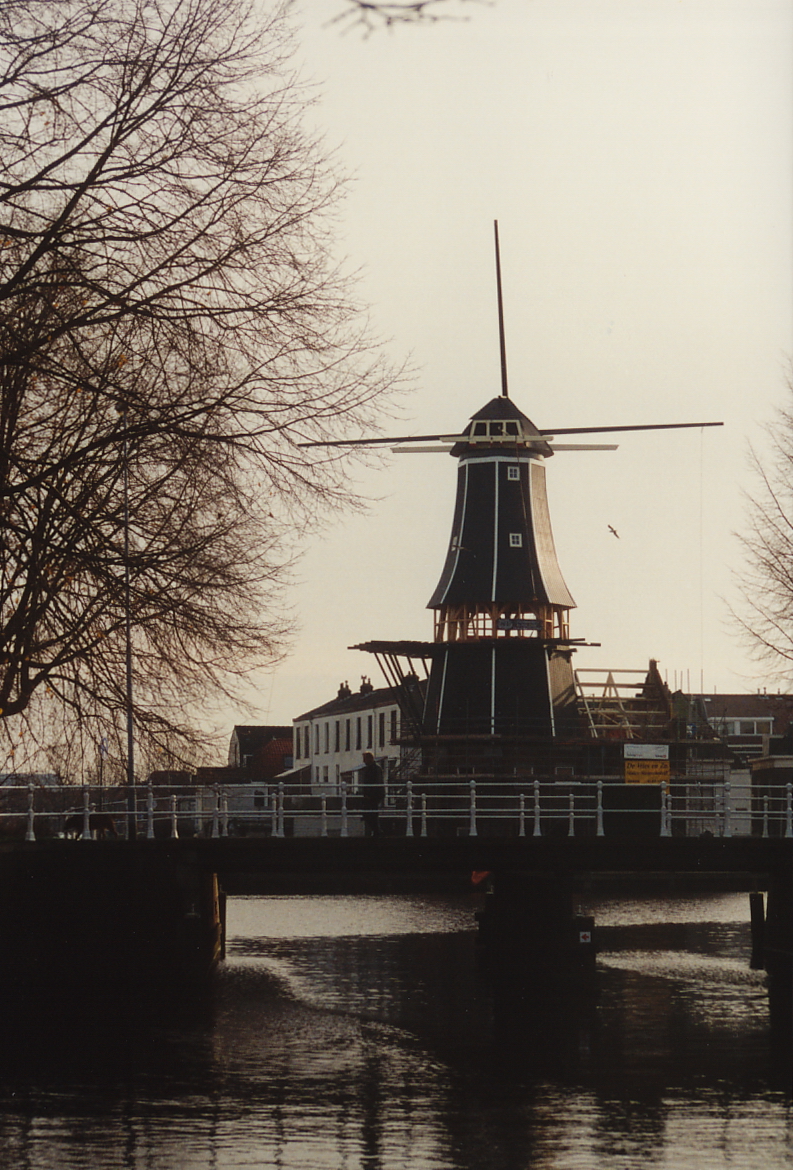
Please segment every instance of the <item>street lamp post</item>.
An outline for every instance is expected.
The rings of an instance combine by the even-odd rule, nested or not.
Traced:
[[[122,407],[123,497],[124,559],[124,592],[125,626],[127,758],[127,779],[128,839],[133,840],[137,838],[134,751],[133,693],[131,617],[131,592],[130,569],[128,448],[127,419],[126,404]]]

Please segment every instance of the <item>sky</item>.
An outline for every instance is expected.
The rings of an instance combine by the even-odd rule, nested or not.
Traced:
[[[298,67],[318,96],[306,115],[352,180],[338,227],[338,255],[361,274],[359,292],[394,361],[411,360],[416,379],[395,434],[454,432],[501,390],[492,221],[499,220],[510,396],[539,428],[722,420],[724,427],[619,436],[618,451],[559,453],[547,462],[549,500],[559,563],[578,607],[571,614],[571,635],[599,645],[577,651],[575,666],[643,669],[652,657],[673,689],[731,692],[760,690],[768,679],[740,641],[729,613],[743,556],[735,533],[746,527],[744,492],[752,489],[748,445],[761,446],[775,407],[785,402],[793,343],[793,5],[784,0],[500,0],[467,6],[468,20],[378,31],[367,38],[329,23],[344,0],[303,0],[298,11]],[[340,681],[384,683],[373,657],[347,648],[370,639],[432,638],[432,617],[426,606],[443,568],[456,489],[456,461],[447,454],[399,454],[363,474],[356,486],[373,500],[366,514],[341,517],[305,547],[289,599],[298,628],[290,654],[274,672],[251,680],[252,713],[230,714],[233,722],[284,723],[335,696]]]

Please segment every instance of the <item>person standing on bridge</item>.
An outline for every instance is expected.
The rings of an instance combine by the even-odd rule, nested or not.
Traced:
[[[360,779],[362,798],[362,816],[366,836],[380,836],[379,811],[384,804],[385,794],[382,771],[371,752],[365,752],[363,756],[364,765],[361,771]]]

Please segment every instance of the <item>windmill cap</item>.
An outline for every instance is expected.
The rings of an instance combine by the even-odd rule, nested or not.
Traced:
[[[452,455],[460,457],[484,447],[500,447],[506,444],[517,444],[545,457],[553,453],[545,435],[539,431],[530,419],[506,395],[494,398],[472,416],[464,431],[465,439],[454,446],[451,451]]]

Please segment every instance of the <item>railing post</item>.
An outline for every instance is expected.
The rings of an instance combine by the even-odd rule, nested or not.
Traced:
[[[670,833],[669,814],[669,797],[667,785],[663,783],[661,785],[661,810],[660,833],[660,837],[668,837],[672,834]]]
[[[218,785],[213,785],[214,799],[214,804],[212,822],[211,836],[213,839],[219,837],[219,797]]]
[[[731,812],[731,785],[729,780],[724,782],[723,791],[723,835],[726,839],[732,837]]]
[[[469,783],[470,796],[469,805],[469,836],[473,837],[477,836],[476,801],[476,782],[472,779]]]
[[[282,780],[278,785],[277,794],[277,836],[283,839],[285,835],[284,828],[284,784]]]
[[[221,795],[221,837],[228,837],[228,795],[224,790]]]
[[[519,797],[519,837],[525,837],[525,797],[522,792]]]
[[[763,821],[762,838],[768,838],[769,834],[769,799],[767,793],[763,798]]]
[[[347,797],[347,788],[346,781],[341,781],[341,821],[340,836],[345,839],[348,835],[348,820]]]
[[[414,837],[413,826],[413,788],[412,781],[407,781],[406,788],[406,837]]]
[[[87,840],[92,839],[92,833],[90,827],[90,791],[88,786],[84,784],[82,787],[83,803],[83,826],[82,839]]]
[[[603,781],[597,781],[597,800],[596,823],[596,836],[600,837],[604,837],[603,804]]]
[[[204,803],[204,792],[203,788],[199,788],[195,802],[195,813],[193,823],[194,836],[203,836],[203,831],[204,825],[203,821]]]
[[[427,837],[427,798],[425,793],[421,793],[421,828],[420,833],[421,837]]]
[[[575,837],[575,799],[574,792],[571,790],[569,794],[568,837]]]
[[[173,793],[170,798],[171,806],[171,839],[178,839],[179,835],[178,830],[177,803],[177,796]]]
[[[327,796],[323,795],[321,798],[321,828],[320,833],[321,837],[328,837],[327,805]]]
[[[26,841],[35,841],[34,820],[34,783],[28,784],[28,799],[27,822]]]
[[[534,807],[533,810],[533,836],[537,837],[541,836],[540,796],[540,790],[539,781],[535,780],[533,784]]]
[[[793,836],[793,783],[789,781],[786,785],[786,820],[785,837],[789,838]]]
[[[154,830],[154,799],[152,785],[150,781],[147,784],[147,839],[153,839],[155,835]]]

